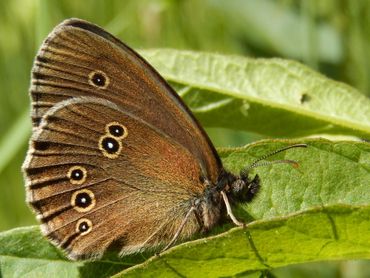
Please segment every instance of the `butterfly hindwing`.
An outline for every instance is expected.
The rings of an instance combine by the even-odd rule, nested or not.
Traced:
[[[30,142],[30,148],[24,167],[27,184],[27,200],[38,215],[44,234],[51,238],[54,243],[66,250],[71,258],[88,258],[101,256],[108,247],[118,244],[122,253],[127,254],[146,248],[169,242],[192,205],[192,201],[204,191],[204,186],[200,180],[201,168],[197,160],[188,150],[156,128],[110,101],[91,97],[81,97],[60,102],[44,113],[41,121]],[[187,237],[200,229],[195,215],[191,215],[180,237]]]

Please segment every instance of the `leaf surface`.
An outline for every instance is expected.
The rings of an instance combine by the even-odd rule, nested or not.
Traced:
[[[140,52],[177,90],[204,126],[229,128],[237,130],[252,131],[262,135],[273,136],[293,137],[317,134],[338,134],[370,138],[370,100],[353,88],[345,84],[331,80],[301,64],[293,61],[278,59],[256,59],[199,52],[183,51],[168,49],[146,50]]]

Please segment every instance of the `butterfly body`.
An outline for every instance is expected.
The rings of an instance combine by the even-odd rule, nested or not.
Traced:
[[[228,201],[249,201],[258,190],[258,177],[251,181],[246,175],[235,176],[225,171],[215,149],[202,128],[182,101],[157,72],[137,54],[117,39],[97,26],[78,19],[70,19],[57,26],[41,46],[34,63],[31,88],[33,131],[27,156],[23,167],[26,181],[27,201],[40,219],[42,232],[55,244],[65,250],[71,259],[99,258],[109,247],[118,246],[122,255],[160,246],[169,246],[179,239],[186,239],[198,232],[208,230],[217,224],[229,213]]]

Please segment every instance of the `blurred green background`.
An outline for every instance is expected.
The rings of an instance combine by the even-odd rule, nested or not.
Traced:
[[[236,54],[254,57],[280,57],[298,60],[334,79],[345,82],[355,87],[364,94],[370,94],[370,1],[366,0],[213,0],[152,0],[100,1],[86,0],[82,1],[68,0],[59,1],[33,0],[0,0],[0,8],[0,202],[0,231],[19,226],[37,223],[24,202],[25,197],[21,165],[25,156],[30,130],[28,86],[33,59],[42,41],[52,29],[56,25],[66,18],[77,17],[91,21],[103,27],[134,48],[156,48],[160,47],[209,51],[230,54]],[[207,129],[216,146],[231,146],[242,145],[262,137],[258,135],[225,130]]]

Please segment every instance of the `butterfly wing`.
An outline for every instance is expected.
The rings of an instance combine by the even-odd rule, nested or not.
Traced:
[[[190,151],[200,165],[203,177],[215,183],[221,168],[221,162],[207,135],[181,100],[163,79],[147,62],[131,49],[114,37],[96,25],[77,19],[70,19],[57,26],[45,41],[36,57],[33,70],[31,92],[33,125],[37,127],[42,117],[52,106],[61,101],[71,98],[85,96],[101,97],[125,108],[125,110],[142,119]]]
[[[156,128],[109,101],[90,97],[83,97],[60,102],[45,113],[31,140],[29,152],[24,167],[27,183],[27,199],[42,223],[42,230],[55,244],[66,250],[70,258],[76,259],[100,257],[106,249],[113,245],[119,248],[124,255],[152,246],[168,243],[177,230],[193,202],[204,190],[204,186],[199,179],[201,169],[195,158],[185,147],[173,140]],[[180,236],[187,237],[195,233],[200,227],[194,214],[192,214]]]

